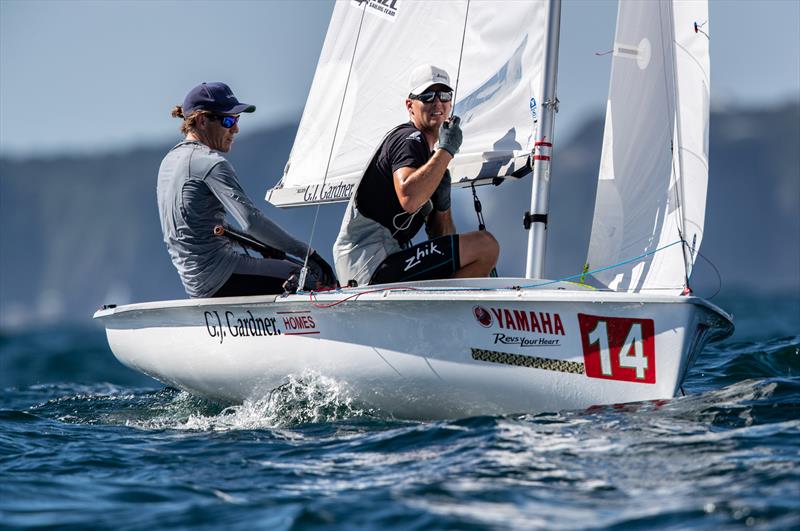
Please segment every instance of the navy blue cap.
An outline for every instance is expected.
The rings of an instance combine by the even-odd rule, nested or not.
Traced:
[[[183,115],[188,117],[193,112],[197,110],[204,110],[220,114],[229,114],[250,113],[256,110],[255,106],[239,102],[228,85],[220,82],[214,82],[206,83],[205,82],[190,90],[184,99],[183,108]]]

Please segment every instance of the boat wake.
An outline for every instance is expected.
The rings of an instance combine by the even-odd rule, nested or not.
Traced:
[[[30,390],[51,393],[54,389],[64,395],[30,407],[32,413],[66,423],[123,426],[149,430],[226,431],[288,428],[306,424],[333,422],[346,419],[371,418],[390,418],[375,410],[357,403],[340,382],[312,371],[305,371],[298,375],[290,375],[285,383],[265,397],[246,401],[237,405],[225,405],[206,400],[173,388],[167,388],[157,391],[133,390],[106,384],[91,386],[35,386]]]
[[[222,431],[284,428],[313,423],[333,422],[340,420],[376,416],[376,411],[357,404],[348,393],[345,387],[333,379],[311,371],[305,371],[299,375],[290,375],[285,383],[271,392],[267,397],[253,400],[247,400],[242,404],[225,407],[219,411],[206,412],[200,411],[191,414],[187,417],[180,415],[174,416],[170,414],[153,418],[143,424],[133,425],[147,429],[179,429],[203,431]],[[186,401],[195,402],[198,400],[187,393],[180,392],[177,402]]]

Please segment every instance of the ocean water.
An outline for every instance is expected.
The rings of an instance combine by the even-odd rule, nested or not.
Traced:
[[[714,301],[735,315],[737,331],[729,340],[707,347],[685,382],[686,396],[667,401],[596,407],[587,410],[477,417],[433,422],[400,421],[349,398],[335,382],[320,376],[293,381],[263,401],[226,408],[165,387],[119,365],[110,353],[102,330],[86,326],[7,332],[0,337],[0,528],[125,529],[182,528],[235,529],[656,529],[800,529],[800,297],[742,297]]]

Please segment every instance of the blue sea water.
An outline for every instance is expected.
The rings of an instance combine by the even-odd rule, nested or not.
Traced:
[[[40,329],[0,335],[0,526],[7,528],[77,528],[142,529],[164,528],[263,529],[718,529],[732,528],[783,529],[800,528],[800,297],[742,297],[715,302],[735,314],[737,331],[728,341],[708,346],[685,381],[686,396],[667,401],[597,407],[586,410],[417,422],[397,420],[350,399],[335,382],[322,377],[293,383],[262,401],[226,408],[165,387],[119,365],[108,350],[102,330],[86,327]]]

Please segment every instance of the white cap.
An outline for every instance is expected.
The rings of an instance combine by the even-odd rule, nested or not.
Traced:
[[[453,90],[450,84],[450,80],[449,76],[445,70],[430,64],[425,64],[417,67],[413,70],[409,78],[410,94],[418,95],[426,91],[430,86],[438,84],[444,85],[451,91]]]

